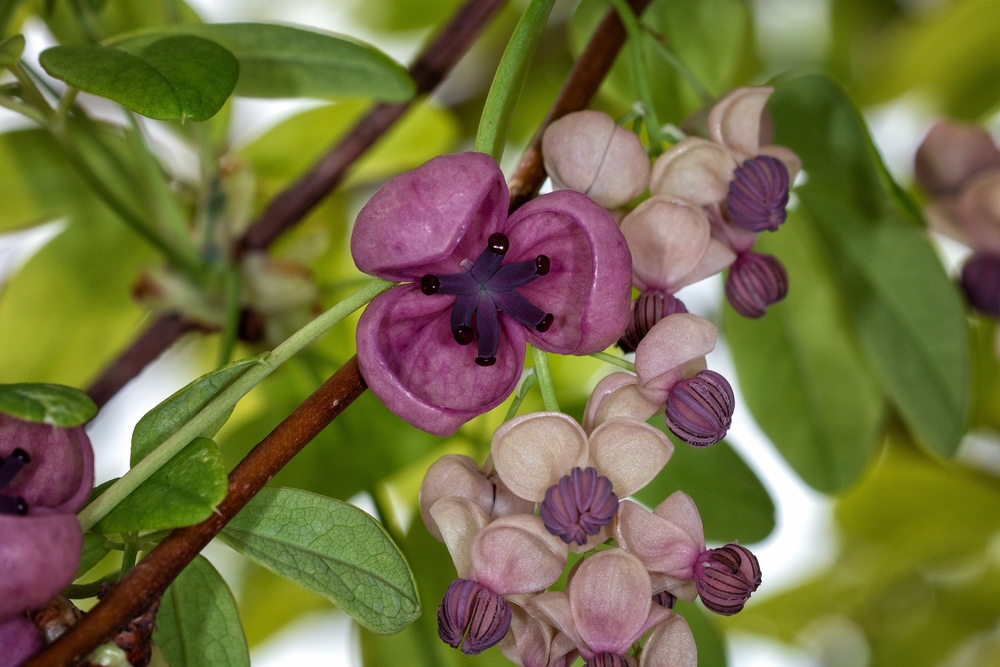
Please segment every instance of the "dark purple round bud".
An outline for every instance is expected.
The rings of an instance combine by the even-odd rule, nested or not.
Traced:
[[[488,249],[492,252],[498,255],[505,255],[509,248],[509,240],[503,233],[493,233],[488,240]]]
[[[789,198],[789,176],[786,166],[779,160],[767,155],[760,155],[746,161],[734,171],[734,177],[729,186],[726,203],[730,219],[736,226],[754,232],[775,231],[786,219],[786,208]]]
[[[694,377],[679,381],[670,391],[665,410],[665,419],[670,430],[682,440],[696,447],[703,447],[716,443],[725,436],[731,424],[734,407],[734,395],[731,387],[724,377],[713,371],[701,370]]]
[[[659,292],[642,293],[633,303],[631,314],[627,328],[618,343],[619,347],[626,353],[635,351],[638,345],[652,327],[663,318],[676,313],[688,313],[684,303],[672,295],[665,295]]]
[[[439,606],[438,613],[438,632],[441,639],[453,648],[458,648],[469,624],[478,593],[483,589],[477,582],[460,578],[453,581],[449,586]]]
[[[475,655],[499,643],[509,631],[512,613],[502,596],[482,587],[476,597],[468,629],[468,634],[462,647],[463,654]]]
[[[996,318],[1000,318],[1000,256],[976,253],[964,265],[961,272],[961,284],[971,306],[975,309]]]
[[[425,295],[434,295],[439,291],[440,285],[440,281],[436,276],[428,274],[422,277],[421,282],[421,292]]]
[[[785,298],[788,288],[788,276],[781,262],[774,256],[747,251],[738,255],[731,267],[725,286],[725,292],[730,303],[737,312],[747,318],[759,318],[765,314],[769,306]]]
[[[637,663],[631,656],[625,655],[619,655],[605,652],[596,655],[585,663],[585,667],[635,667]]]
[[[554,321],[554,315],[548,312],[542,319],[535,327],[537,331],[543,333],[547,331],[551,326]]]
[[[698,592],[705,606],[712,611],[721,615],[730,616],[742,610],[749,597],[761,584],[761,571],[756,557],[747,549],[735,543],[731,543],[720,548],[707,550],[698,557],[695,566],[695,581]]]
[[[485,357],[481,357],[477,356],[475,359],[476,364],[482,367],[488,367],[494,365],[496,362],[496,356]]]
[[[471,327],[466,325],[462,325],[453,330],[453,335],[456,342],[461,345],[467,345],[471,343],[474,337],[474,333]]]
[[[663,591],[653,595],[653,602],[667,609],[673,609],[677,599],[675,595],[667,591]]]
[[[545,255],[540,255],[535,258],[536,273],[540,276],[547,274],[550,270],[551,266],[549,258]]]
[[[617,511],[619,502],[617,496],[612,490],[612,483],[606,476],[599,476],[596,469],[575,467],[555,484],[548,488],[539,509],[540,516],[547,530],[567,543],[575,542],[580,545],[585,544],[589,535],[596,535],[602,527],[609,524]]]

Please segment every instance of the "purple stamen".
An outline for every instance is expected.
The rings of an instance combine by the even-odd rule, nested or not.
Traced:
[[[603,527],[611,522],[618,508],[618,497],[612,490],[612,483],[606,476],[599,476],[596,469],[575,467],[555,484],[548,488],[539,509],[540,518],[548,531],[568,544],[572,542],[582,545],[586,543],[589,535],[596,535]]]
[[[512,612],[503,597],[485,588],[481,588],[476,598],[470,621],[468,634],[462,647],[463,654],[475,655],[499,643],[507,633],[511,622]]]
[[[976,253],[964,265],[961,272],[961,285],[971,306],[976,310],[995,317],[1000,317],[1000,256]]]
[[[773,256],[751,252],[746,252],[738,255],[730,270],[725,287],[725,292],[730,303],[739,314],[749,318],[759,318],[765,314],[769,306],[785,298],[788,288],[788,276],[781,262]]]
[[[731,387],[724,377],[714,371],[702,370],[693,377],[679,382],[671,389],[666,403],[665,414],[666,423],[672,432],[687,443],[697,447],[708,446],[722,439],[730,427],[734,408],[734,395]]]
[[[541,333],[547,331],[554,321],[554,316],[538,308],[515,290],[548,273],[551,267],[550,258],[541,254],[534,259],[503,265],[503,259],[509,249],[509,240],[502,233],[494,233],[489,237],[487,247],[467,271],[444,275],[426,275],[420,280],[421,292],[426,295],[442,294],[458,295],[452,311],[450,325],[456,342],[463,346],[471,343],[476,332],[479,336],[476,363],[481,366],[492,366],[496,361],[500,332],[498,312],[503,312],[525,326],[534,328]]]
[[[460,645],[471,618],[477,595],[482,588],[477,582],[459,578],[451,583],[439,606],[438,613],[438,629],[439,637],[452,648],[456,648]]]
[[[0,460],[0,489],[6,487],[31,460],[30,456],[23,449],[17,448],[6,459]],[[0,514],[9,515],[25,515],[28,511],[28,507],[23,497],[15,497],[0,495]]]
[[[675,595],[667,591],[663,591],[653,595],[653,602],[667,609],[673,609],[677,599]]]
[[[716,613],[727,616],[733,615],[742,609],[752,593],[758,588],[761,582],[761,571],[756,557],[747,549],[735,543],[732,543],[720,548],[707,550],[700,555],[695,564],[695,582],[700,597],[707,608]]]
[[[585,667],[635,667],[636,663],[633,657],[626,655],[621,655],[604,652],[596,655],[585,663]]]
[[[738,227],[755,232],[776,230],[786,219],[786,208],[789,198],[789,176],[786,166],[779,160],[767,155],[760,155],[746,161],[736,169],[728,190],[726,204],[730,219]]]
[[[630,319],[626,331],[618,342],[619,347],[625,352],[634,352],[641,341],[652,327],[663,318],[676,313],[688,313],[684,303],[672,295],[668,295],[658,292],[648,292],[640,295],[633,303]]]

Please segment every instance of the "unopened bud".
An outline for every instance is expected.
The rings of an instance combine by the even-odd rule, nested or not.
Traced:
[[[727,616],[732,615],[742,610],[750,596],[761,584],[761,571],[756,557],[747,549],[735,543],[732,543],[720,548],[707,550],[698,557],[695,566],[695,582],[700,597],[707,608],[716,613]]]
[[[621,655],[604,652],[600,654],[596,655],[585,663],[585,667],[636,667],[637,663],[633,657],[629,655]]]
[[[961,284],[971,306],[977,310],[1000,319],[1000,256],[981,253],[976,253],[968,260],[961,271]]]
[[[501,595],[495,593],[483,587],[477,594],[470,621],[468,634],[461,650],[468,655],[475,655],[499,643],[509,631],[512,615],[511,610]]]
[[[786,208],[789,198],[789,174],[785,165],[778,159],[764,154],[746,161],[734,171],[734,177],[729,186],[726,203],[730,219],[737,227],[753,232],[774,231],[786,220]]]
[[[713,371],[703,370],[696,373],[694,377],[680,381],[671,389],[666,403],[665,414],[666,423],[672,432],[682,440],[694,446],[703,447],[717,442],[724,438],[731,424],[734,407],[734,395],[731,387],[724,377]]]
[[[652,327],[663,318],[676,313],[684,313],[688,312],[683,302],[672,295],[666,295],[659,292],[648,292],[640,295],[632,304],[631,316],[625,332],[618,342],[619,347],[625,352],[634,352],[641,341]]]
[[[765,314],[769,306],[785,298],[788,288],[788,278],[786,270],[778,259],[772,256],[748,251],[740,254],[732,265],[725,286],[726,297],[737,312],[747,318],[759,318]]]

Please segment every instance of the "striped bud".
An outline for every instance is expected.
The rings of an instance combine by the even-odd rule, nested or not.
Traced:
[[[684,303],[672,295],[655,292],[642,293],[633,303],[631,314],[627,328],[618,343],[619,347],[626,353],[635,351],[638,345],[652,327],[663,318],[676,313],[688,313]]]
[[[438,628],[439,638],[453,648],[459,648],[468,655],[475,655],[500,642],[508,631],[511,620],[511,610],[501,595],[496,594],[472,580],[456,579],[449,587],[438,609]]]
[[[596,655],[585,663],[585,667],[636,667],[637,663],[633,657],[629,655],[619,655],[605,652]]]
[[[1000,256],[977,253],[968,260],[961,271],[961,284],[971,306],[979,311],[992,316],[1000,318]]]
[[[741,611],[752,593],[758,588],[761,582],[761,571],[756,557],[747,549],[735,543],[731,543],[720,548],[707,550],[700,555],[695,564],[695,581],[698,592],[705,606],[712,611],[721,615],[729,616]]]
[[[598,475],[597,470],[591,466],[584,469],[575,466],[569,475],[565,475],[555,484],[548,488],[539,509],[540,518],[548,531],[568,544],[574,541],[581,546],[587,542],[588,535],[597,535],[602,527],[610,523],[618,509],[618,497],[612,490],[612,483],[607,477]]]
[[[734,171],[734,177],[729,186],[726,203],[730,219],[736,226],[754,232],[775,231],[786,219],[786,208],[789,198],[789,174],[785,164],[772,156],[760,155],[746,161]]]
[[[765,314],[769,306],[785,298],[788,288],[788,276],[781,262],[773,256],[748,251],[740,254],[732,265],[725,286],[725,292],[730,303],[737,312],[747,318],[759,318]]]
[[[675,595],[667,591],[663,591],[653,595],[653,602],[667,609],[673,609],[677,599]]]
[[[731,387],[724,377],[713,371],[701,370],[694,377],[679,381],[670,391],[665,408],[665,419],[670,430],[682,440],[696,447],[705,447],[721,440],[726,434],[731,424],[734,407],[734,395]]]

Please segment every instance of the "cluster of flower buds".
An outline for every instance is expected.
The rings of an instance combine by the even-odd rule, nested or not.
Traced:
[[[73,580],[81,558],[82,532],[75,514],[87,502],[94,485],[93,450],[82,427],[62,428],[43,423],[26,421],[0,413],[0,570],[4,573],[0,588],[0,667],[17,667],[42,648],[43,639],[37,627],[26,616],[27,612],[43,607]]]
[[[932,128],[918,149],[915,166],[915,179],[931,198],[927,215],[933,229],[967,244],[974,252],[961,271],[961,284],[972,308],[1000,319],[1000,151],[989,133],[981,127],[941,121]]]
[[[685,320],[662,319],[639,345],[639,350],[662,335],[686,342],[670,361],[651,360],[637,365],[637,376],[621,372],[603,379],[590,397],[582,426],[565,414],[549,411],[522,415],[505,422],[494,432],[488,466],[482,468],[466,457],[445,456],[429,468],[420,492],[420,510],[429,531],[448,546],[459,576],[448,588],[437,613],[440,639],[472,656],[496,644],[508,659],[522,667],[568,667],[580,656],[588,667],[696,667],[696,646],[686,621],[672,609],[677,598],[691,603],[698,596],[709,610],[728,616],[740,611],[762,578],[755,556],[735,542],[715,549],[706,548],[700,517],[692,499],[678,490],[651,512],[627,498],[652,481],[672,457],[674,446],[663,432],[645,422],[699,361],[693,355],[714,344],[714,335],[692,315],[680,314]],[[570,551],[585,555],[570,572],[566,591],[547,591],[564,573]],[[712,376],[691,375],[691,386],[713,386]],[[640,654],[632,648],[643,636],[647,636]],[[688,407],[679,408],[684,421]]]

